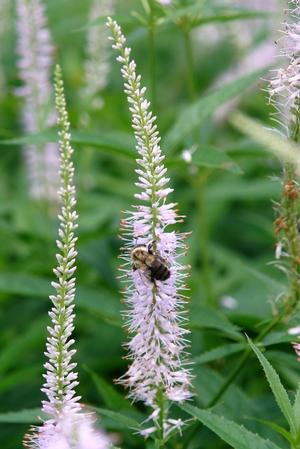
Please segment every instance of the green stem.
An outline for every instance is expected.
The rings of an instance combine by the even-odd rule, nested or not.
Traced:
[[[299,285],[300,273],[300,261],[299,257],[300,251],[300,244],[298,227],[299,223],[299,190],[297,180],[298,176],[296,172],[298,168],[291,164],[286,164],[284,168],[283,189],[281,196],[281,212],[278,223],[279,234],[283,234],[285,237],[290,266],[289,268],[290,294],[286,302],[286,307],[289,307],[291,311],[299,303],[300,297]]]
[[[157,396],[157,401],[159,409],[160,409],[158,421],[158,427],[159,437],[162,441],[163,440],[164,434],[164,430],[163,426],[164,422],[164,398],[163,389],[161,385],[160,385],[158,389]]]
[[[150,1],[150,10],[148,24],[148,35],[149,57],[149,66],[150,88],[150,95],[151,109],[154,115],[156,115],[156,68],[155,45],[155,41],[154,37],[155,27],[155,22],[153,14],[153,3],[154,2]]]
[[[207,217],[205,189],[209,173],[209,171],[204,168],[200,168],[200,174],[198,179],[196,197],[197,197],[199,217],[200,229],[199,241],[201,250],[204,294],[204,303],[212,308],[217,306],[214,293],[213,293],[209,241],[209,229]],[[192,103],[196,100],[197,95],[194,58],[189,24],[186,21],[182,26],[183,33],[187,68],[186,75],[187,80],[189,101]],[[197,144],[199,140],[197,132],[194,132],[194,142]]]
[[[149,56],[149,64],[150,86],[150,90],[151,108],[154,116],[155,114],[156,116],[156,62],[155,53],[154,32],[153,27],[152,27],[148,29]]]
[[[196,89],[195,66],[193,53],[192,42],[190,34],[190,28],[185,23],[182,28],[183,32],[185,51],[187,68],[186,72],[186,76],[188,89],[188,94],[189,100],[192,104],[196,99],[197,95],[196,93]]]

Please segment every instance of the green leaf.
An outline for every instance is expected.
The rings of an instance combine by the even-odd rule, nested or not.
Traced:
[[[246,428],[217,415],[216,415],[209,411],[199,409],[188,404],[184,404],[179,407],[200,421],[218,435],[231,446],[237,449],[281,449],[271,441],[265,440],[258,435],[247,430]]]
[[[207,193],[207,201],[214,201],[218,197],[218,201],[227,199],[231,201],[238,200],[251,200],[264,199],[277,198],[280,193],[280,183],[270,181],[269,179],[257,179],[254,184],[252,179],[248,180],[243,177],[236,177],[225,185],[222,183],[217,183],[215,185],[211,185]]]
[[[198,148],[192,156],[192,165],[204,166],[214,168],[219,168],[234,172],[235,173],[242,173],[242,171],[239,167],[225,152],[213,147],[209,146],[202,146]]]
[[[269,361],[273,361],[278,364],[279,363],[282,367],[286,366],[290,368],[291,367],[297,371],[299,370],[299,362],[291,346],[291,353],[287,353],[286,351],[268,350],[268,359]],[[261,344],[265,347],[265,341]],[[292,337],[291,334],[290,337]]]
[[[112,295],[110,291],[100,287],[96,291],[80,286],[76,288],[75,304],[90,310],[97,314],[103,318],[109,320],[111,323],[119,326],[123,325],[120,315],[121,305],[116,296]],[[48,300],[49,295],[55,294],[55,290],[51,285],[51,281],[44,279],[28,275],[11,273],[0,273],[0,292],[35,297],[43,297]]]
[[[172,159],[166,159],[165,165],[168,167],[173,168],[178,166],[186,170],[190,165],[195,166],[213,168],[225,170],[235,173],[239,174],[243,173],[239,166],[234,162],[232,158],[223,151],[211,146],[200,146],[193,154],[191,163],[187,163],[182,159],[176,158]]]
[[[250,345],[257,356],[264,370],[269,383],[278,404],[281,410],[289,424],[293,435],[296,435],[298,426],[294,416],[293,409],[286,391],[281,383],[280,379],[278,375],[274,369],[268,361],[255,345],[251,341],[247,336]]]
[[[16,387],[20,388],[20,385],[27,383],[29,379],[37,378],[38,375],[41,380],[43,372],[45,371],[43,365],[39,363],[40,364],[35,364],[25,368],[20,368],[18,365],[15,370],[11,370],[5,375],[1,375],[0,380],[0,392],[2,393],[7,391],[11,391],[12,389]],[[11,366],[15,364],[15,360],[12,360]],[[30,348],[26,347],[27,351],[30,352]]]
[[[294,411],[295,421],[299,423],[300,421],[300,384],[298,381],[298,386],[294,403],[293,409]]]
[[[10,344],[6,345],[2,350],[0,354],[0,373],[6,372],[8,370],[18,362],[20,356],[22,356],[24,352],[28,351],[28,348],[31,348],[35,345],[39,345],[44,336],[46,342],[47,326],[49,323],[49,317],[46,315],[38,319],[33,320],[28,327],[21,335],[15,337]]]
[[[0,414],[0,422],[3,423],[19,423],[38,424],[42,424],[41,420],[45,420],[49,418],[49,416],[42,412],[41,409],[36,408],[34,409],[23,410],[16,412],[11,412]],[[40,416],[41,418],[40,420],[39,418]]]
[[[177,148],[185,138],[193,132],[206,118],[210,116],[217,107],[241,93],[254,82],[255,82],[262,73],[268,69],[267,67],[262,69],[222,87],[200,98],[199,100],[183,109],[180,114],[177,120],[162,141],[163,153],[166,154]]]
[[[232,343],[234,344],[230,344],[219,347],[206,352],[192,359],[191,362],[194,364],[202,364],[216,360],[241,351],[245,349],[248,345],[245,343]]]
[[[90,369],[86,368],[86,369],[90,374],[95,385],[98,391],[106,406],[111,409],[116,410],[134,410],[134,408],[129,401],[126,400],[123,395],[120,394],[111,384],[107,382],[96,373]]]
[[[227,21],[256,18],[270,17],[270,13],[259,11],[248,10],[240,8],[224,7],[217,7],[215,6],[211,8],[203,7],[204,0],[194,4],[180,9],[167,15],[162,22],[163,23],[171,21],[176,21],[179,19],[190,16],[191,15],[196,17],[193,17],[193,26],[198,26],[202,24],[211,22],[220,21]]]
[[[272,332],[265,336],[262,342],[262,346],[269,346],[282,343],[290,343],[294,341],[295,337],[287,332],[288,331],[280,331],[276,332]]]
[[[96,20],[90,21],[87,24],[80,28],[76,30],[76,32],[80,32],[85,31],[95,26],[103,25],[106,24],[107,20],[107,15],[103,15],[105,16],[100,16],[95,19]],[[128,24],[126,23],[132,24],[136,24],[136,20],[130,15],[120,14],[114,14],[110,17],[114,20],[116,20],[119,25]]]
[[[271,428],[282,435],[283,437],[289,441],[292,445],[293,446],[295,445],[295,441],[291,434],[285,429],[278,425],[271,422],[256,418],[250,417],[246,417],[249,419],[263,424]]]
[[[191,328],[197,329],[201,329],[210,328],[216,329],[222,333],[236,340],[240,341],[244,341],[244,335],[238,331],[238,328],[230,323],[230,321],[223,315],[219,312],[215,310],[208,307],[198,306],[191,306],[189,315],[190,319],[190,324]]]
[[[57,142],[57,144],[59,140],[58,133],[58,129],[57,131],[51,130],[47,131],[44,131],[39,133],[27,135],[9,139],[1,140],[0,139],[0,144],[3,145],[17,145],[38,144],[44,144],[50,142]]]
[[[97,407],[93,407],[93,411],[94,410],[101,415],[103,415],[116,421],[122,424],[126,427],[128,427],[134,429],[142,430],[144,429],[139,422],[130,417],[123,414],[117,413],[113,411]]]
[[[90,146],[100,149],[111,154],[115,154],[126,158],[133,161],[137,156],[137,152],[135,148],[136,143],[133,134],[118,132],[102,132],[98,134],[89,133],[76,130],[71,130],[71,143],[74,144]],[[50,131],[46,131],[39,133],[11,139],[1,140],[0,144],[9,145],[44,144],[48,142],[58,142],[59,139],[57,131],[52,130]]]
[[[271,295],[275,297],[278,295],[278,292],[283,292],[283,293],[288,291],[287,287],[283,283],[279,282],[273,278],[255,269],[249,265],[245,263],[241,262],[239,262],[243,269],[250,273],[257,279],[263,283],[268,289],[269,290]]]

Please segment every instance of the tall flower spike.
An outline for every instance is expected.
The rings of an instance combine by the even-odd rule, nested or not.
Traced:
[[[44,131],[46,127],[54,125],[56,119],[54,108],[50,107],[49,99],[52,94],[52,87],[50,82],[53,47],[50,32],[46,25],[45,9],[41,0],[17,0],[16,4],[18,20],[17,25],[18,42],[17,46],[19,75],[24,85],[17,89],[17,94],[24,99],[22,115],[23,127],[27,133],[35,133]],[[24,152],[30,187],[31,198],[57,201],[57,192],[59,185],[59,150],[57,144],[49,143],[43,145],[28,145],[24,147]]]
[[[87,58],[84,63],[85,75],[85,85],[82,94],[92,102],[92,106],[95,110],[101,108],[103,104],[103,100],[101,97],[101,92],[107,85],[110,66],[108,59],[108,30],[104,23],[88,29],[87,36],[87,46],[86,50]],[[106,16],[113,13],[115,0],[93,0],[91,4],[89,20],[92,21],[96,19],[100,16]]]
[[[76,269],[74,264],[77,253],[75,249],[76,238],[73,233],[77,227],[76,221],[78,217],[74,208],[76,203],[73,181],[74,170],[71,158],[73,151],[70,145],[69,125],[60,67],[57,65],[55,73],[56,106],[59,114],[58,122],[62,129],[59,133],[60,139],[60,170],[61,184],[59,195],[63,205],[59,218],[61,222],[59,232],[60,240],[57,240],[57,245],[60,252],[57,256],[58,265],[54,272],[59,281],[52,284],[58,294],[50,296],[53,306],[49,313],[54,327],[48,327],[49,335],[47,340],[45,356],[50,360],[44,364],[47,371],[44,376],[46,380],[42,390],[48,396],[48,401],[43,401],[42,411],[51,417],[44,422],[42,427],[32,427],[33,433],[25,436],[24,446],[38,449],[50,449],[55,448],[72,449],[104,449],[108,447],[108,440],[106,436],[94,432],[91,423],[91,414],[80,413],[82,408],[78,402],[81,398],[75,395],[75,389],[78,384],[77,373],[73,371],[77,364],[71,361],[76,351],[69,348],[76,342],[70,338],[74,328],[74,312],[75,282],[74,273]]]
[[[276,108],[275,119],[283,125],[285,138],[290,139],[295,142],[299,142],[300,118],[300,6],[300,0],[293,0],[289,2],[294,8],[286,11],[287,19],[284,23],[285,29],[282,36],[277,42],[282,45],[281,53],[287,59],[287,68],[281,68],[277,70],[275,75],[271,80],[268,88],[269,103]],[[281,198],[280,203],[276,203],[274,209],[278,212],[274,223],[275,227],[274,233],[278,238],[275,258],[282,261],[280,267],[288,276],[290,287],[290,294],[285,299],[286,310],[294,311],[297,306],[299,311],[300,291],[300,262],[299,258],[300,250],[300,242],[298,229],[300,200],[299,189],[299,164],[292,161],[283,160],[283,177]]]
[[[281,38],[276,42],[281,44],[281,54],[287,57],[289,63],[287,68],[281,68],[275,71],[275,76],[271,79],[268,90],[269,96],[269,103],[273,105],[277,110],[276,115],[277,120],[282,123],[286,131],[286,135],[296,142],[299,138],[300,104],[299,96],[300,76],[300,0],[292,0],[289,3],[294,5],[294,9],[286,10],[286,14],[290,13],[290,17],[284,23],[285,29]]]
[[[181,426],[182,422],[167,419],[167,411],[164,406],[166,400],[181,403],[193,395],[190,390],[192,375],[184,366],[188,361],[186,350],[188,342],[184,337],[189,331],[179,325],[187,323],[184,307],[187,297],[182,293],[187,289],[185,281],[189,267],[180,265],[178,258],[186,253],[188,247],[183,243],[188,234],[180,234],[173,231],[167,233],[167,227],[183,220],[177,214],[176,203],[167,203],[167,196],[173,190],[165,186],[170,180],[164,176],[166,172],[159,144],[160,139],[154,123],[155,119],[148,110],[150,105],[144,97],[146,89],[141,87],[141,77],[136,75],[136,63],[130,60],[131,48],[124,48],[125,40],[117,23],[109,18],[107,24],[112,32],[113,48],[121,53],[116,59],[123,65],[121,70],[125,83],[125,90],[132,115],[132,124],[137,142],[136,148],[140,156],[137,161],[141,168],[135,170],[139,177],[136,186],[143,190],[134,196],[146,204],[134,206],[135,211],[127,211],[127,218],[121,221],[124,244],[123,252],[120,257],[126,262],[119,268],[123,273],[120,278],[131,285],[125,287],[124,296],[128,309],[125,313],[126,325],[133,336],[127,346],[129,353],[128,358],[132,363],[127,373],[117,381],[130,389],[128,396],[134,400],[141,400],[155,409],[150,417],[156,423],[142,434],[146,436],[157,430],[161,438],[166,437],[170,431]],[[135,263],[136,270],[132,270],[131,252],[135,248],[134,253],[141,259]],[[165,265],[170,273],[166,272]]]

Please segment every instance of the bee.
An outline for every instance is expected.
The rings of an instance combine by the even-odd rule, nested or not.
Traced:
[[[134,271],[138,270],[143,283],[147,286],[151,283],[155,283],[155,280],[163,281],[168,280],[171,274],[169,268],[165,264],[166,261],[161,256],[154,254],[152,247],[153,242],[146,246],[142,245],[140,246],[136,246],[131,252],[131,257],[133,264],[133,269]]]

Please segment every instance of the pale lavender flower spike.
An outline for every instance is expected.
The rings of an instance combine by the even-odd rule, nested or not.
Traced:
[[[182,421],[166,419],[167,410],[163,410],[163,401],[157,400],[160,395],[166,400],[182,403],[193,395],[190,390],[192,375],[185,365],[189,362],[186,350],[188,343],[184,336],[190,331],[180,326],[187,323],[185,304],[187,299],[183,292],[187,289],[185,284],[189,267],[180,265],[178,258],[186,253],[187,247],[184,242],[187,235],[167,230],[168,226],[182,221],[182,217],[177,215],[176,203],[167,203],[167,196],[174,190],[165,186],[170,180],[164,176],[167,172],[162,162],[164,158],[159,145],[160,138],[154,122],[155,118],[149,110],[150,103],[144,98],[146,89],[141,86],[141,76],[136,74],[136,63],[129,60],[131,48],[124,48],[125,40],[117,23],[109,18],[108,23],[113,35],[113,47],[122,54],[116,59],[123,64],[121,71],[125,82],[124,86],[132,115],[132,124],[137,142],[136,148],[139,154],[136,162],[141,166],[136,171],[139,180],[135,185],[142,190],[134,196],[144,203],[134,207],[135,211],[126,211],[127,217],[121,221],[123,234],[121,238],[126,242],[121,257],[125,262],[120,269],[123,273],[120,278],[129,285],[125,288],[124,299],[129,309],[124,313],[127,329],[132,335],[130,342],[126,345],[129,351],[128,359],[132,361],[127,373],[117,381],[130,389],[128,396],[135,401],[140,399],[155,410],[150,417],[157,426],[142,431],[143,436],[147,436],[159,427],[164,438],[175,428],[179,429],[183,425]],[[145,249],[153,247],[153,253],[163,258],[171,276],[165,281],[146,279],[141,269],[132,270],[131,250],[140,245]]]
[[[74,339],[70,338],[74,328],[74,314],[75,282],[74,273],[76,269],[75,260],[77,253],[75,249],[75,243],[78,238],[73,235],[77,226],[76,222],[78,217],[74,208],[76,203],[73,181],[74,170],[71,158],[73,151],[70,143],[69,124],[60,69],[57,65],[56,72],[56,104],[59,114],[58,122],[62,129],[60,133],[60,148],[61,152],[60,163],[61,186],[59,192],[62,204],[59,233],[60,240],[56,240],[59,251],[57,257],[58,265],[54,272],[59,281],[52,284],[58,294],[50,296],[53,306],[49,314],[52,321],[52,327],[48,326],[48,335],[45,354],[49,359],[44,365],[46,370],[44,387],[41,389],[49,399],[42,402],[42,411],[50,417],[39,427],[32,427],[31,434],[25,436],[24,446],[34,449],[107,449],[109,441],[107,436],[97,429],[97,433],[93,428],[93,419],[91,413],[82,413],[82,406],[79,402],[80,397],[76,396],[75,389],[79,382],[77,380],[76,363],[72,362],[72,358],[76,351],[69,348],[75,343]]]
[[[40,132],[55,124],[56,116],[54,109],[49,100],[52,96],[51,74],[53,47],[50,31],[47,27],[45,11],[45,7],[40,0],[17,0],[16,4],[18,20],[17,25],[17,32],[18,38],[17,45],[19,76],[24,85],[15,91],[19,96],[23,97],[22,123],[25,131],[30,134]],[[24,155],[28,172],[30,196],[35,199],[45,199],[57,202],[57,192],[59,185],[59,150],[57,144],[48,143],[36,145],[28,145],[24,147]]]
[[[300,74],[300,4],[299,0],[292,0],[288,3],[294,5],[294,8],[286,11],[290,13],[290,17],[284,22],[285,29],[281,38],[277,41],[281,48],[281,54],[287,56],[289,63],[287,68],[281,68],[274,70],[275,75],[271,80],[267,90],[269,94],[270,102],[276,109],[276,119],[284,126],[287,137],[292,137],[293,127],[291,126],[294,121],[298,123],[299,111],[300,107],[299,100]]]
[[[103,100],[101,97],[101,93],[108,83],[108,77],[110,69],[110,65],[108,60],[109,56],[108,47],[108,30],[104,23],[87,29],[87,43],[86,50],[87,58],[84,62],[85,81],[85,85],[82,91],[83,95],[92,101],[92,107],[95,109],[100,109],[103,105]],[[114,8],[115,0],[92,0],[90,8],[89,20],[92,21],[96,20],[100,16],[105,16],[113,14]]]

